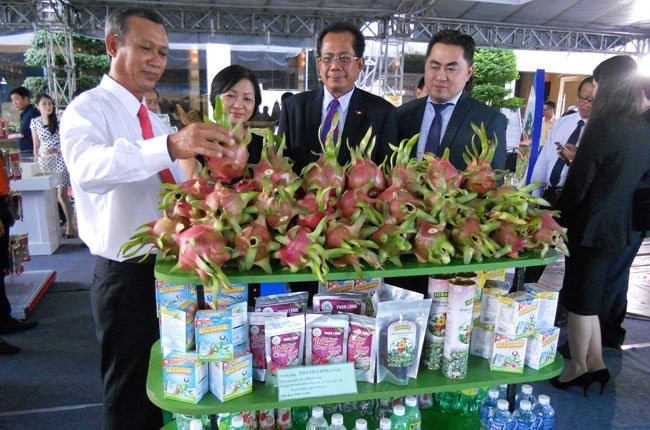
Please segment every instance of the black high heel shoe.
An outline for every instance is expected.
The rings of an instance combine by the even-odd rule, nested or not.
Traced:
[[[582,386],[583,390],[583,395],[586,396],[586,393],[589,386],[593,381],[591,375],[587,372],[583,374],[566,382],[562,382],[559,380],[559,376],[550,379],[549,382],[555,387],[562,390],[565,390],[570,387],[575,386]]]
[[[599,370],[589,373],[590,377],[591,377],[592,381],[596,381],[600,383],[600,394],[602,395],[605,387],[610,380],[611,376],[607,368],[604,368]]]

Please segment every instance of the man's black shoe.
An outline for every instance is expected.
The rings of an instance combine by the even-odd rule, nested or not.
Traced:
[[[0,340],[0,355],[10,355],[18,353],[20,350],[20,348],[12,345],[8,343],[1,339]]]
[[[38,325],[37,321],[22,321],[12,318],[8,318],[10,319],[0,322],[0,334],[6,334],[18,332],[23,331],[34,328]]]

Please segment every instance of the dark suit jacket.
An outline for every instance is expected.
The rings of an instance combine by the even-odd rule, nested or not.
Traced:
[[[455,107],[436,155],[441,157],[445,148],[450,147],[450,163],[459,170],[465,169],[466,165],[463,156],[466,147],[471,147],[472,137],[475,133],[469,124],[473,123],[477,125],[484,124],[489,138],[493,139],[496,132],[497,144],[497,149],[491,164],[493,168],[504,169],[507,152],[506,143],[506,132],[507,118],[497,110],[486,105],[470,97],[464,90]],[[420,132],[421,126],[428,97],[423,97],[412,101],[398,108],[397,112],[399,128],[399,139],[409,139]],[[416,156],[417,147],[413,149],[412,157]],[[475,141],[478,148],[479,144],[477,137]]]
[[[581,139],[581,143],[556,206],[561,212],[561,223],[568,227],[570,243],[592,248],[621,248],[631,243],[635,238],[632,229],[632,206],[633,194],[642,177],[650,172],[650,123],[641,119],[635,121],[619,118],[606,119],[590,119]]]
[[[373,154],[373,161],[379,164],[391,153],[388,143],[397,145],[397,119],[395,107],[387,101],[377,96],[355,87],[352,95],[342,135],[342,144],[339,154],[339,163],[344,164],[350,161],[350,153],[345,145],[349,142],[351,147],[357,147],[370,126],[374,134],[377,138]],[[286,135],[287,150],[285,154],[295,161],[294,170],[298,174],[308,164],[316,160],[321,152],[318,131],[321,121],[324,90],[320,89],[301,93],[288,98],[284,102],[279,122],[278,135]]]

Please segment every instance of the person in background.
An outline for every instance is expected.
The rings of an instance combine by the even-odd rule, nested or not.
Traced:
[[[464,170],[466,166],[463,156],[467,148],[471,146],[474,133],[471,124],[484,124],[488,137],[496,140],[497,147],[491,165],[498,170],[505,167],[506,151],[506,117],[497,110],[473,99],[465,89],[466,84],[471,80],[474,70],[473,60],[475,49],[475,44],[473,38],[456,30],[442,30],[433,36],[428,45],[425,63],[424,77],[429,96],[414,100],[398,108],[399,139],[410,138],[420,132],[419,142],[411,155],[422,159],[422,153],[429,152],[441,157],[447,147],[450,151],[450,161],[458,170]]]
[[[167,128],[171,131],[177,131],[177,129],[172,129],[169,115],[161,112],[160,97],[158,91],[154,88],[153,90],[146,93],[144,99],[148,110],[156,114]]]
[[[31,92],[26,88],[21,86],[14,89],[10,92],[10,98],[13,105],[20,113],[20,122],[19,133],[9,135],[9,138],[18,138],[18,148],[21,154],[30,155],[33,153],[33,140],[30,128],[31,120],[39,116],[40,114],[36,108],[31,102]]]
[[[76,204],[79,236],[97,258],[90,293],[91,306],[101,353],[101,368],[104,429],[135,430],[160,429],[163,424],[161,411],[150,402],[146,393],[146,381],[151,347],[160,336],[156,314],[154,265],[155,257],[144,258],[147,248],[128,260],[118,250],[134,233],[139,226],[160,217],[159,202],[162,182],[180,181],[184,176],[169,178],[175,160],[192,158],[200,154],[207,157],[233,157],[236,138],[231,131],[216,125],[199,122],[190,124],[175,134],[169,134],[162,122],[142,104],[145,94],[155,88],[166,67],[169,49],[169,41],[162,17],[150,8],[121,8],[111,12],[106,21],[104,42],[110,59],[110,69],[98,86],[76,97],[65,110],[60,127],[62,153],[69,171]]]
[[[324,29],[318,36],[316,50],[318,55],[317,66],[324,88],[294,95],[283,101],[277,134],[286,138],[287,151],[284,153],[295,161],[294,170],[299,174],[305,166],[317,159],[321,151],[319,127],[326,122],[328,112],[338,112],[338,135],[342,143],[338,161],[342,165],[350,161],[351,157],[346,145],[357,147],[370,127],[377,141],[371,159],[379,164],[392,152],[388,144],[398,145],[396,112],[394,106],[386,100],[356,87],[355,82],[365,64],[363,56],[365,48],[365,39],[359,28],[347,23],[336,23]]]
[[[230,122],[233,127],[240,123],[245,124],[250,121],[258,110],[262,100],[260,88],[257,78],[251,70],[239,65],[229,65],[216,74],[211,83],[210,99],[213,109],[216,98],[220,97],[224,107],[228,110]],[[257,164],[260,160],[263,141],[263,137],[252,132],[248,149],[249,155],[248,164]],[[197,160],[188,159],[180,162],[187,177],[193,176],[197,165]],[[202,164],[201,156],[198,160]]]
[[[571,357],[561,375],[550,380],[555,387],[564,390],[572,386],[581,386],[585,392],[591,383],[599,382],[601,393],[611,377],[603,359],[599,318],[610,269],[626,246],[632,243],[634,235],[631,227],[633,194],[642,177],[650,172],[650,125],[642,116],[644,101],[640,78],[632,66],[635,60],[623,55],[610,58],[599,64],[593,71],[594,99],[590,117],[556,206],[561,212],[560,223],[567,228],[569,254],[565,258],[565,274],[559,299],[568,310],[568,335]]]
[[[419,81],[415,92],[416,98],[420,98],[424,97],[428,95],[428,91],[425,87],[425,80],[424,76],[422,76]]]
[[[61,172],[61,181],[57,186],[57,199],[63,211],[66,222],[66,230],[63,236],[68,239],[74,238],[74,226],[71,202],[68,196],[68,190],[71,184],[65,162],[61,154],[58,117],[52,100],[50,96],[46,94],[39,94],[36,99],[36,103],[40,112],[40,116],[32,119],[30,126],[34,145],[34,156],[38,163],[41,171],[46,172]]]
[[[572,105],[560,116],[565,116],[570,115],[574,113],[578,112],[578,107],[574,105]]]
[[[0,334],[4,335],[31,329],[37,326],[37,321],[21,321],[16,319],[11,316],[12,309],[6,293],[5,276],[9,267],[9,231],[15,220],[12,210],[9,181],[5,168],[0,166]],[[20,348],[0,339],[0,355],[7,355],[19,353]],[[0,154],[0,162],[3,162],[2,157]]]
[[[543,109],[543,113],[541,133],[539,144],[539,149],[540,151],[547,142],[548,137],[551,129],[556,119],[555,114],[556,105],[554,101],[548,100],[544,102]]]

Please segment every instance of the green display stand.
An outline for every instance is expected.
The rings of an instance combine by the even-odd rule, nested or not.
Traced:
[[[516,268],[539,265],[547,265],[555,262],[557,255],[556,250],[549,250],[542,259],[538,253],[529,252],[516,259],[505,257],[498,259],[486,259],[482,262],[473,262],[469,264],[463,264],[462,260],[455,259],[448,265],[435,265],[417,262],[413,257],[407,256],[403,257],[403,267],[398,267],[389,263],[382,269],[369,268],[363,270],[363,278],[381,278],[468,272],[509,268]],[[223,268],[224,272],[233,283],[295,282],[311,281],[315,279],[311,271],[307,269],[293,273],[279,268],[269,275],[259,267],[255,266],[244,273],[232,268]],[[203,283],[195,272],[181,269],[174,269],[175,262],[160,260],[156,263],[155,272],[156,278],[170,283],[195,285]],[[359,275],[349,268],[332,268],[327,276],[327,280],[333,281],[337,280],[358,279]]]

